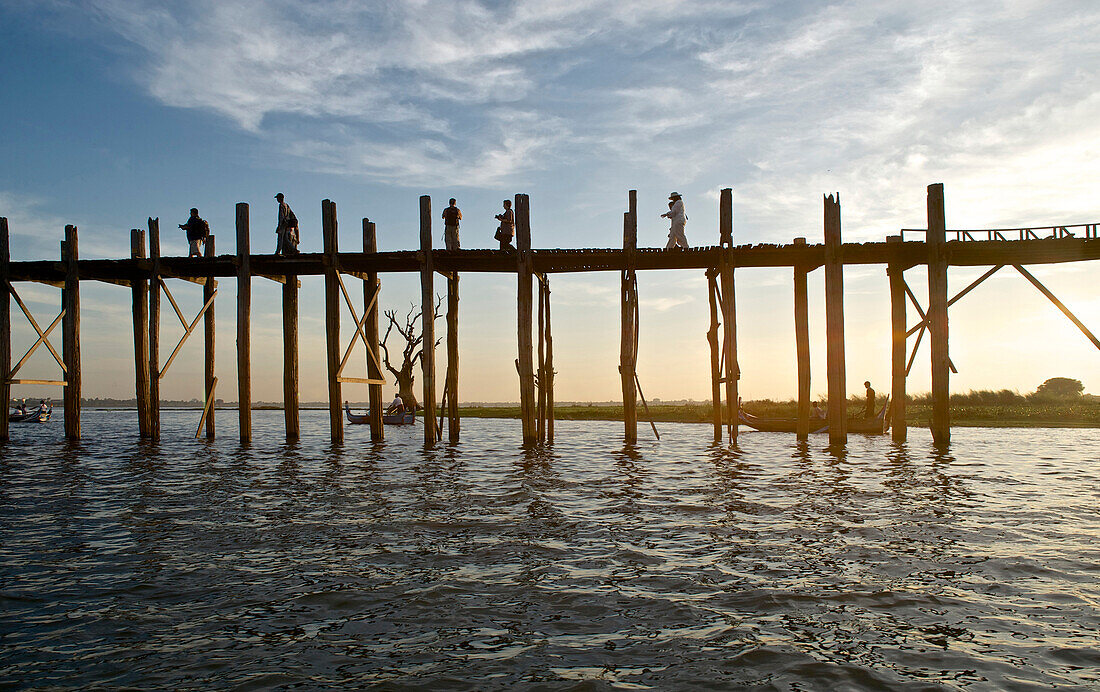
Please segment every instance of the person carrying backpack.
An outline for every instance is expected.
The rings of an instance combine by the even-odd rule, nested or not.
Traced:
[[[209,224],[204,220],[199,217],[198,208],[190,208],[190,218],[183,224],[179,224],[179,228],[185,230],[187,239],[189,243],[189,250],[188,257],[202,257],[202,252],[199,247],[209,235]]]

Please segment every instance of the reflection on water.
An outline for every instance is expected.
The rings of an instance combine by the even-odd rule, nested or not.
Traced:
[[[369,431],[350,425],[345,445],[330,444],[326,412],[303,412],[303,439],[292,445],[281,441],[282,412],[255,412],[255,443],[243,448],[229,428],[214,443],[190,438],[193,414],[164,411],[165,440],[159,445],[135,442],[133,413],[90,411],[84,425],[96,435],[74,446],[60,441],[60,424],[14,427],[17,440],[0,450],[0,679],[5,687],[324,687],[380,684],[475,689],[591,683],[604,687],[758,687],[762,689],[1096,687],[1100,682],[1097,489],[1100,445],[1093,430],[954,430],[951,446],[935,449],[925,431],[913,430],[906,444],[855,435],[844,449],[784,434],[744,433],[736,445],[714,444],[709,425],[673,425],[662,440],[623,446],[617,423],[559,422],[555,446],[523,448],[515,421],[464,420],[462,443],[424,449],[417,430],[388,429],[385,443],[369,442]]]

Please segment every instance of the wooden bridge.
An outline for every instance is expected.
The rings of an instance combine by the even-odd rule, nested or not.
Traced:
[[[1035,228],[946,231],[942,184],[928,186],[926,229],[907,229],[883,242],[842,243],[839,196],[824,197],[824,244],[810,244],[802,237],[787,245],[733,245],[732,190],[720,191],[719,245],[671,251],[637,248],[637,196],[629,192],[621,249],[532,249],[528,195],[515,195],[517,251],[433,249],[431,199],[420,198],[420,250],[377,253],[375,224],[364,218],[362,251],[339,251],[336,204],[322,201],[323,252],[290,256],[252,255],[249,246],[249,206],[237,204],[235,255],[216,255],[214,237],[209,238],[202,258],[161,257],[158,219],[148,219],[148,254],[145,230],[133,229],[130,259],[79,259],[77,227],[67,226],[59,260],[10,261],[8,221],[0,217],[0,285],[6,288],[0,303],[0,398],[9,402],[11,385],[44,384],[63,386],[66,437],[79,440],[81,434],[80,281],[99,281],[128,286],[132,289],[136,395],[141,438],[160,438],[159,383],[186,341],[204,321],[205,405],[197,434],[215,435],[214,314],[218,278],[236,277],[238,400],[241,442],[252,440],[250,334],[251,284],[254,276],[282,283],[284,355],[284,408],[287,439],[299,438],[298,357],[298,292],[301,276],[324,276],[330,425],[332,441],[343,440],[342,384],[368,384],[372,440],[383,440],[382,387],[385,381],[379,357],[378,321],[379,273],[418,272],[421,279],[425,443],[436,444],[445,426],[451,441],[459,440],[458,314],[460,274],[470,272],[514,273],[517,277],[518,370],[523,442],[533,444],[554,440],[553,349],[550,314],[550,276],[557,273],[618,271],[621,278],[621,344],[620,359],[626,443],[637,440],[638,270],[705,269],[710,307],[710,346],[715,440],[736,439],[738,390],[735,270],[751,266],[793,270],[795,335],[797,348],[799,437],[809,433],[810,387],[807,275],[824,266],[825,282],[828,401],[846,401],[842,270],[845,265],[884,265],[891,297],[892,352],[891,423],[895,441],[906,438],[905,385],[924,333],[930,338],[933,411],[931,430],[937,443],[950,440],[948,307],[1003,267],[1013,267],[1045,295],[1100,349],[1099,341],[1024,265],[1100,260],[1098,224]],[[441,413],[437,421],[434,298],[436,273],[447,282],[447,364]],[[19,296],[15,284],[30,281],[61,287],[61,311],[44,330]],[[11,367],[11,298],[39,336],[28,352]],[[59,380],[17,379],[22,364],[42,345],[50,351],[65,377]],[[203,308],[189,320],[180,309],[165,280],[178,279],[203,286]],[[162,293],[182,325],[183,336],[162,366],[160,341]],[[949,299],[948,266],[990,266],[990,270]],[[923,307],[903,272],[918,265],[928,266],[928,289]],[[846,441],[846,406],[828,407],[830,442]],[[343,375],[357,340],[366,345],[367,378]],[[355,333],[341,356],[341,301],[352,315]],[[363,309],[358,311],[347,280],[362,281]],[[58,323],[62,328],[62,354],[49,340]],[[909,326],[906,302],[911,302],[920,321]],[[536,332],[532,297],[535,281],[538,287]],[[8,439],[7,415],[0,422],[0,439]],[[908,338],[916,334],[911,356],[907,354]],[[905,234],[924,236],[918,241],[905,240]]]

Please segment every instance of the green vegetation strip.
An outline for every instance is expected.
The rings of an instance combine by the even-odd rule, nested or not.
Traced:
[[[951,405],[952,425],[963,427],[1100,427],[1100,399],[1089,397],[1074,401],[1058,402],[1030,402],[1015,404]],[[662,422],[711,423],[711,404],[700,403],[683,405],[649,405],[654,421]],[[623,420],[621,405],[582,405],[555,406],[555,420],[595,420],[618,421]],[[743,405],[746,411],[762,417],[794,418],[798,407],[794,401],[780,402],[764,400],[747,402]],[[520,418],[519,406],[502,406],[498,407],[460,407],[460,416],[467,418]],[[923,403],[910,403],[907,408],[906,416],[908,424],[913,427],[926,427],[931,416],[931,405]],[[862,404],[853,404],[849,406],[849,416],[859,416],[862,412]],[[647,420],[639,410],[639,422]]]

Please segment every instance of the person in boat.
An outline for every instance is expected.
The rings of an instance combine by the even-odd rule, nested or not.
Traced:
[[[819,402],[812,402],[812,408],[810,414],[811,419],[826,420],[826,412],[824,408],[817,403]]]
[[[27,411],[26,410],[26,399],[24,398],[19,400],[19,402],[16,407],[16,413],[20,415],[25,415]]]
[[[864,385],[866,389],[865,396],[864,419],[871,419],[875,417],[875,404],[876,394],[869,381],[865,381]]]
[[[404,403],[399,394],[395,394],[395,397],[393,401],[385,410],[385,414],[403,414],[405,411]]]
[[[44,413],[48,412],[49,408],[48,404],[45,400],[41,400],[38,409],[38,413]]]

